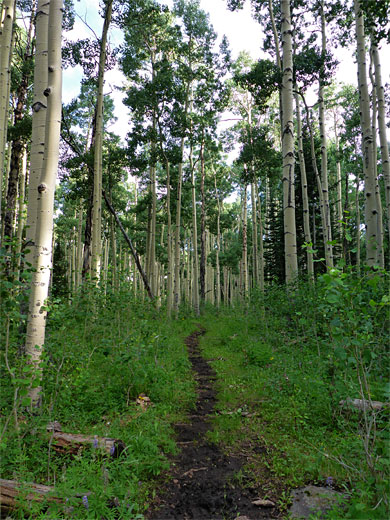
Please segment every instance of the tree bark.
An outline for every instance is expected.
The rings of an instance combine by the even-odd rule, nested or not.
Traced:
[[[108,0],[106,8],[100,48],[97,100],[96,113],[96,130],[94,150],[94,189],[92,219],[92,257],[91,264],[93,277],[98,283],[100,276],[101,252],[101,218],[102,202],[101,198],[102,194],[102,156],[103,134],[103,103],[104,99],[103,95],[104,79],[106,59],[107,36],[112,14],[112,0]]]
[[[32,279],[29,306],[26,340],[26,355],[29,363],[33,366],[35,382],[28,392],[32,407],[38,407],[41,403],[41,385],[42,369],[40,363],[45,337],[45,329],[47,312],[45,305],[48,295],[52,256],[53,215],[55,184],[58,165],[62,102],[61,37],[63,0],[51,0],[50,6],[48,36],[48,85],[44,92],[47,98],[47,116],[46,123],[44,164],[38,190],[38,213],[35,242],[36,246],[35,271]]]
[[[285,251],[285,269],[286,283],[289,284],[295,280],[298,274],[296,235],[295,206],[295,187],[294,168],[295,164],[294,147],[293,95],[293,57],[292,34],[290,4],[290,0],[281,0],[282,32],[283,65],[282,102],[282,111],[283,115],[282,124],[282,128],[283,184],[283,203],[284,225]]]
[[[302,197],[303,203],[303,218],[305,241],[307,245],[306,249],[307,261],[307,271],[309,280],[314,281],[313,243],[312,243],[310,225],[310,219],[309,204],[308,191],[305,161],[303,147],[303,143],[302,128],[298,93],[295,93],[296,111],[298,142],[298,154],[301,176]]]
[[[385,189],[385,200],[386,208],[385,212],[387,220],[388,231],[389,235],[388,238],[389,248],[390,246],[390,169],[389,152],[387,139],[386,116],[386,106],[384,94],[384,88],[382,79],[380,59],[377,45],[372,41],[371,47],[374,66],[374,71],[377,96],[377,107],[378,125],[380,144],[381,160]]]
[[[324,243],[326,264],[328,268],[332,268],[334,264],[333,259],[332,231],[331,224],[331,216],[329,200],[328,175],[327,139],[325,119],[324,85],[324,81],[322,77],[325,73],[325,67],[322,65],[321,70],[319,84],[319,97],[318,101],[319,107],[319,122],[321,145],[321,186],[323,203],[324,219],[324,232],[325,236]],[[324,0],[322,0],[320,9],[321,11],[321,24],[322,46],[322,57],[325,58],[327,49],[326,34],[326,28]]]
[[[1,198],[4,175],[5,161],[5,152],[7,137],[8,114],[9,108],[9,90],[11,70],[12,41],[13,37],[13,26],[15,15],[15,8],[16,0],[4,0],[2,5],[0,39],[0,215],[2,209],[1,207],[2,203]]]
[[[204,152],[204,140],[202,139],[201,147],[200,152],[200,161],[201,181],[200,185],[201,197],[201,250],[200,273],[200,294],[202,305],[205,301],[206,289],[206,225],[205,200],[205,175]]]
[[[373,162],[374,153],[373,148],[373,139],[371,126],[370,105],[368,90],[366,58],[365,40],[364,19],[360,0],[354,0],[354,4],[357,50],[358,76],[358,83],[360,106],[360,114],[362,134],[364,184],[365,206],[366,244],[366,262],[368,266],[378,265],[378,210],[375,192],[376,181],[375,176],[375,170]]]

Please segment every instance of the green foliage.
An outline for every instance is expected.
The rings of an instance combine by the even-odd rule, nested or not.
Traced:
[[[74,298],[71,306],[58,302],[49,304],[47,339],[43,365],[43,409],[36,417],[26,414],[23,402],[18,405],[18,430],[10,423],[6,425],[1,454],[1,473],[4,478],[16,478],[23,482],[56,483],[55,495],[66,500],[66,506],[51,503],[45,513],[41,512],[42,505],[36,505],[31,512],[31,518],[69,518],[70,511],[74,518],[137,518],[147,505],[154,486],[153,479],[168,467],[167,455],[175,450],[172,425],[193,404],[194,389],[183,339],[196,326],[189,320],[170,324],[147,304],[136,303],[128,292],[102,294],[85,286],[80,294]],[[85,449],[76,456],[55,454],[49,442],[50,437],[46,432],[47,423],[53,420],[60,421],[63,431],[122,439],[127,448],[118,458],[112,459],[94,448]],[[13,410],[13,387],[29,385],[29,377],[17,352],[17,345],[10,341],[10,364],[17,367],[13,386],[7,373],[2,375],[2,431],[5,419]],[[135,401],[141,393],[149,397],[153,405],[144,410]]]
[[[214,418],[215,430],[210,434],[211,440],[224,443],[229,451],[242,450],[242,441],[258,443],[266,448],[268,454],[257,463],[265,465],[277,481],[283,480],[283,487],[297,487],[313,481],[323,485],[330,474],[337,489],[343,489],[350,496],[346,511],[329,513],[329,518],[386,518],[388,513],[389,465],[386,448],[390,436],[388,407],[378,411],[362,411],[341,402],[356,398],[389,402],[389,387],[384,375],[389,372],[388,331],[389,323],[388,272],[367,270],[359,277],[351,270],[334,269],[320,277],[315,285],[301,283],[289,293],[275,285],[268,287],[265,295],[253,295],[251,308],[242,316],[239,309],[220,311],[219,315],[206,317],[204,325],[209,331],[202,343],[204,353],[211,358],[218,377],[219,398],[218,413]],[[256,467],[248,466],[247,471],[260,482],[262,477],[256,471]]]

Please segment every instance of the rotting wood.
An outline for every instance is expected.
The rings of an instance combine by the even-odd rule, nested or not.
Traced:
[[[350,406],[363,411],[366,409],[369,409],[377,411],[381,410],[386,407],[390,407],[390,403],[385,403],[377,401],[366,400],[360,399],[354,399],[348,398],[345,400],[341,400],[339,403],[340,406]]]
[[[61,503],[64,501],[57,497],[50,495],[54,492],[54,488],[49,486],[33,483],[23,484],[17,481],[12,480],[0,479],[0,501],[2,513],[16,508],[18,504],[17,499],[22,496],[27,502],[45,502],[43,501]]]
[[[52,431],[50,436],[53,449],[59,453],[66,453],[77,454],[82,449],[87,446],[97,449],[101,449],[114,458],[118,457],[125,449],[125,445],[121,440],[110,438],[102,437],[61,432],[62,431]]]

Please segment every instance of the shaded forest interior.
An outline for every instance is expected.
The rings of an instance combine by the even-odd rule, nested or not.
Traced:
[[[259,60],[234,48],[214,30],[201,0],[103,0],[81,16],[85,0],[3,0],[0,9],[0,329],[1,385],[0,428],[1,515],[17,518],[160,518],[289,518],[294,493],[305,486],[319,487],[340,500],[313,517],[383,520],[389,516],[389,342],[390,188],[388,83],[383,58],[389,50],[389,0],[246,0],[264,43]],[[355,63],[357,83],[339,82],[341,48]],[[72,101],[64,102],[71,86],[63,71],[81,74],[79,94]],[[237,16],[245,1],[226,0],[226,7]]]

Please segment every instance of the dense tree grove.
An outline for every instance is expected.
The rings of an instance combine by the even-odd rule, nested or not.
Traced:
[[[335,372],[343,362],[355,365],[359,397],[369,404],[386,367],[383,336],[388,328],[388,317],[382,319],[377,346],[374,326],[356,334],[346,323],[355,323],[358,291],[368,314],[375,311],[378,319],[388,308],[388,297],[378,289],[388,282],[390,258],[390,186],[388,85],[380,67],[389,43],[390,0],[247,0],[263,38],[262,58],[255,62],[244,49],[233,59],[228,39],[216,33],[198,0],[102,0],[95,5],[94,22],[83,21],[89,38],[70,38],[78,6],[69,0],[3,0],[0,9],[0,79],[1,349],[11,390],[2,419],[2,437],[12,428],[19,433],[24,416],[35,418],[46,408],[43,387],[48,382],[58,391],[59,374],[69,361],[46,351],[46,324],[61,327],[55,305],[64,305],[71,315],[83,303],[94,328],[102,311],[126,293],[135,303],[164,316],[174,328],[185,313],[201,318],[211,307],[222,313],[232,308],[249,313],[253,307],[264,322],[275,294],[292,307],[287,317],[304,329],[302,283],[317,299],[310,302],[316,320],[332,315],[330,331],[315,329],[316,338],[323,333],[336,346],[326,361],[330,385],[335,385]],[[365,501],[384,513],[388,500],[383,482],[386,453],[373,454],[376,437],[384,433],[364,408],[365,433],[362,437],[373,493]],[[79,95],[67,104],[62,102],[62,70],[76,67],[83,72]],[[121,70],[124,80],[117,88],[123,94],[122,112],[127,114],[127,127],[119,133],[115,112],[118,96],[105,88],[111,72]],[[337,83],[338,48],[355,56],[357,82]],[[232,12],[241,10],[246,0],[225,0]],[[360,342],[371,346],[356,353]],[[93,32],[99,16],[101,33]],[[141,518],[127,511],[122,518]],[[350,345],[344,344],[343,336],[353,338]],[[47,375],[52,364],[58,375]],[[262,364],[253,353],[254,366]],[[244,359],[251,360],[249,346]]]

